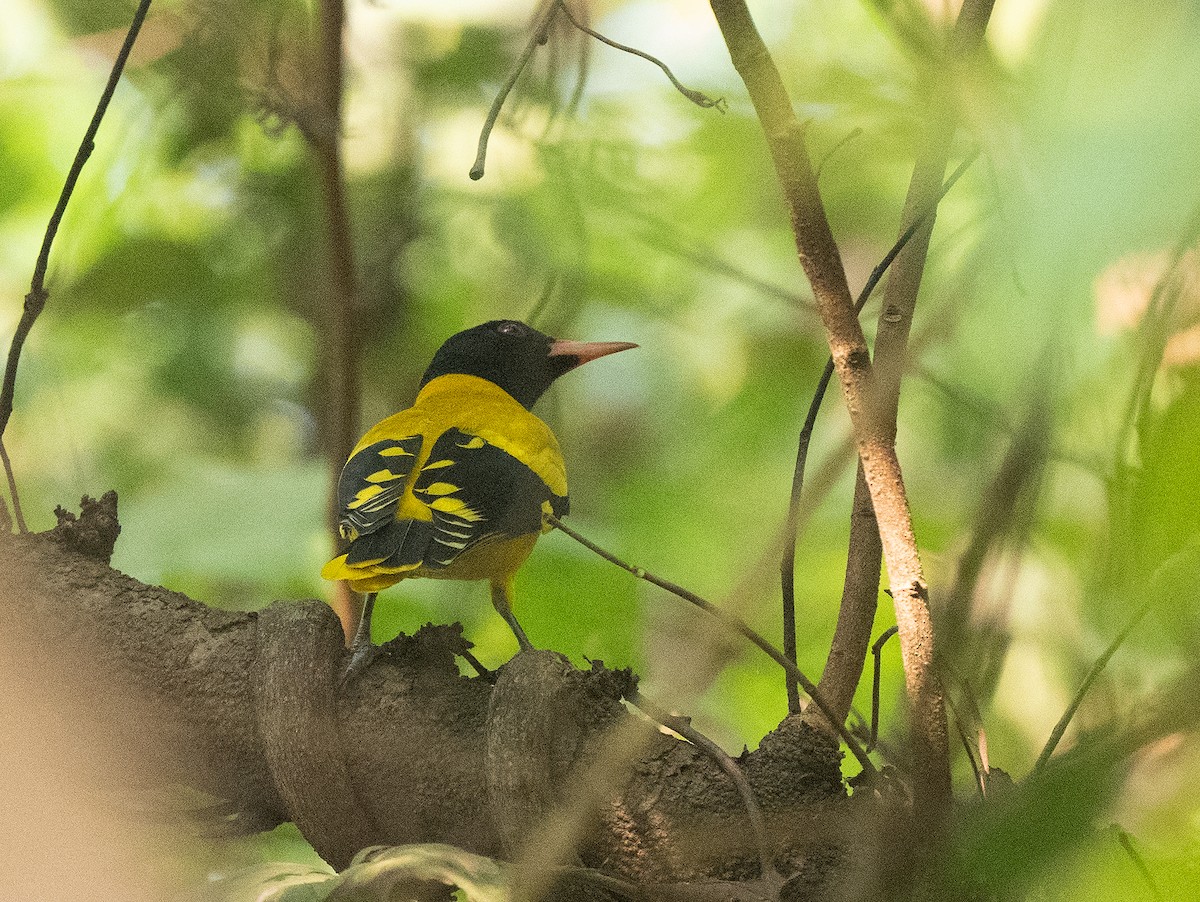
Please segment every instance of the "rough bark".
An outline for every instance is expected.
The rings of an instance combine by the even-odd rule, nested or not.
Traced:
[[[567,797],[578,796],[578,781],[614,726],[629,719],[620,698],[637,683],[634,675],[596,665],[582,672],[551,651],[524,653],[500,669],[495,682],[461,676],[454,656],[466,647],[458,627],[431,626],[393,641],[359,680],[340,693],[334,678],[343,653],[337,619],[320,601],[280,602],[258,613],[220,612],[162,587],[144,585],[106,565],[111,543],[84,554],[63,542],[63,529],[91,534],[90,520],[115,514],[115,500],[49,535],[0,536],[0,566],[11,576],[0,612],[0,629],[38,651],[42,670],[76,686],[119,687],[95,718],[121,743],[140,752],[138,781],[150,785],[179,782],[231,803],[233,826],[251,832],[293,819],[319,853],[338,868],[364,845],[443,842],[493,857],[514,857],[524,835]],[[726,774],[692,744],[661,734],[646,752],[631,759],[620,792],[597,802],[577,863],[638,884],[663,886],[643,898],[678,898],[692,883],[702,899],[722,880],[753,887],[759,865],[740,799]],[[831,889],[846,837],[846,800],[834,743],[792,718],[738,761],[770,819],[780,868],[796,887]],[[598,898],[588,881],[568,880],[555,889],[555,899]]]

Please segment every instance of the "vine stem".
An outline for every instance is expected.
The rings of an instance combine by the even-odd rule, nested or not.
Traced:
[[[95,111],[78,149],[47,227],[35,266],[30,290],[25,297],[22,315],[15,330],[8,356],[0,393],[0,440],[4,435],[13,411],[16,375],[23,347],[33,325],[44,308],[49,296],[45,283],[51,249],[58,230],[83,168],[95,149],[95,139],[151,4],[151,0],[141,0],[135,12],[124,41],[118,53]],[[15,481],[10,478],[9,482],[20,530],[25,533]]]

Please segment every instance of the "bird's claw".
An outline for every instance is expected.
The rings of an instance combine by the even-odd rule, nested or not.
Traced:
[[[357,644],[352,647],[349,658],[342,672],[339,682],[339,689],[344,689],[360,677],[363,672],[369,667],[380,653],[380,647],[369,643]]]

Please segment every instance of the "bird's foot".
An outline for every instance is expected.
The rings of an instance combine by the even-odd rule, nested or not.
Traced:
[[[339,681],[339,688],[344,689],[360,677],[365,670],[371,665],[381,651],[381,647],[368,643],[355,643],[351,648],[349,657]]]
[[[491,670],[486,667],[468,650],[465,648],[458,652],[476,672],[478,676],[488,683],[494,684],[498,678],[498,672]]]

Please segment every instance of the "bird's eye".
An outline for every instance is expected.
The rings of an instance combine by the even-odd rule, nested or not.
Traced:
[[[498,332],[502,334],[518,336],[524,334],[524,328],[520,323],[512,322],[505,322],[498,326]]]

